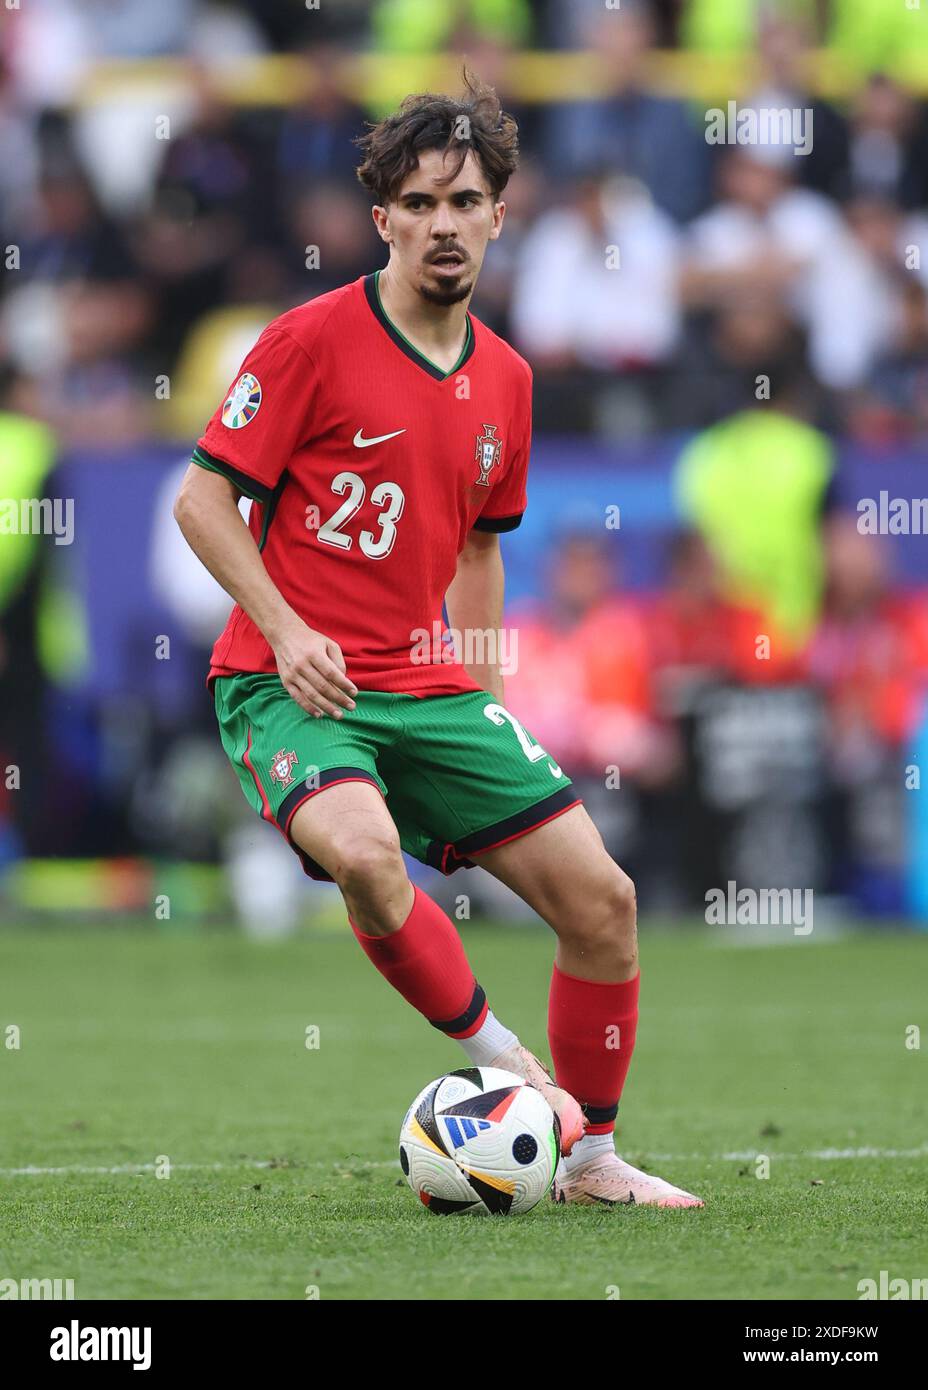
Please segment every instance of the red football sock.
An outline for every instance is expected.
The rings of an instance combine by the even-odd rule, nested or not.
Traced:
[[[638,1015],[639,975],[623,983],[605,983],[583,980],[564,973],[554,965],[549,1000],[548,1035],[557,1084],[570,1092],[581,1103],[588,1120],[586,1134],[603,1134],[613,1130],[619,1102],[634,1048]]]
[[[402,926],[391,934],[379,937],[366,935],[349,919],[354,934],[370,960],[395,989],[434,1026],[454,1038],[469,1037],[481,1027],[487,1015],[486,998],[469,965],[458,932],[448,917],[429,896],[416,887],[412,909]]]

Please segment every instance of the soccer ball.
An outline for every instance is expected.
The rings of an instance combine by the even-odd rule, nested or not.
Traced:
[[[560,1156],[559,1131],[556,1116],[540,1092],[512,1073],[491,1067],[467,1067],[431,1081],[412,1102],[400,1132],[400,1163],[408,1182],[428,1210],[439,1215],[466,1211],[507,1215],[529,1211],[549,1191]]]

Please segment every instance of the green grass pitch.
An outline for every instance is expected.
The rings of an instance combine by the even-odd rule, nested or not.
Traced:
[[[925,1027],[927,939],[886,933],[745,949],[704,933],[650,931],[642,928],[642,1017],[637,1050],[622,1110],[622,1151],[631,1160],[704,1195],[702,1211],[539,1207],[520,1219],[436,1218],[422,1209],[400,1176],[396,1138],[405,1107],[425,1081],[464,1062],[458,1048],[422,1023],[372,970],[345,929],[258,946],[230,932],[9,928],[0,933],[0,1278],[73,1278],[76,1298],[253,1299],[339,1299],[856,1299],[861,1278],[928,1276],[928,1047],[906,1046],[908,1027]],[[544,1017],[552,944],[545,931],[474,925],[464,927],[470,958],[496,1012],[545,1057]],[[757,1153],[770,1156],[770,1177],[758,1178]],[[170,1178],[154,1174],[161,1155],[171,1160]],[[306,1048],[307,1028],[318,1028],[318,1047]]]

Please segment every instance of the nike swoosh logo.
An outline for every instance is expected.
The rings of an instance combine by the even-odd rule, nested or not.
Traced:
[[[555,778],[559,778],[563,776],[562,769],[555,763],[549,761],[548,766],[550,772]]]
[[[356,448],[364,448],[384,442],[405,432],[405,429],[398,430],[381,436],[370,438],[364,438],[360,428],[354,438],[353,443]]]

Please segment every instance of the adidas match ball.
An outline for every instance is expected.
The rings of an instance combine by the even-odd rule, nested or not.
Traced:
[[[558,1124],[553,1112],[541,1093],[513,1073],[490,1067],[468,1067],[432,1080],[413,1101],[402,1124],[399,1146],[401,1167],[412,1189],[430,1211],[437,1214],[464,1212],[514,1214],[529,1211],[549,1191],[560,1155]]]

